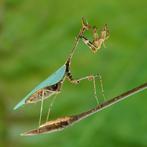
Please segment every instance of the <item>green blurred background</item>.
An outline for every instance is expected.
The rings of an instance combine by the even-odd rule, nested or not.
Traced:
[[[40,107],[40,103],[25,106],[19,110],[13,111],[13,107],[34,87],[63,64],[71,49],[75,38],[81,26],[81,17],[85,16],[90,24],[98,26],[99,31],[106,22],[109,25],[110,37],[106,44],[107,48],[103,47],[97,54],[93,55],[87,47],[80,42],[78,49],[73,59],[72,66],[72,74],[77,78],[93,73],[101,73],[103,80],[106,98],[110,98],[136,86],[145,82],[147,73],[147,19],[147,0],[131,0],[127,1],[123,0],[111,0],[107,1],[103,0],[76,0],[72,1],[66,0],[59,1],[53,0],[5,0],[7,1],[0,0],[0,147],[13,147],[11,146],[20,147],[38,147],[42,146],[55,147],[93,147],[97,146],[104,147],[147,147],[147,100],[145,91],[134,96],[105,110],[98,113],[63,131],[45,135],[32,137],[22,137],[18,135],[27,130],[37,127]],[[57,98],[51,113],[51,119],[61,116],[75,114],[90,109],[96,105],[95,100],[93,96],[92,83],[84,80],[80,85],[76,86],[66,82],[63,87],[62,92]],[[45,118],[50,100],[45,101],[43,114],[43,118]],[[98,93],[101,98],[100,89]]]

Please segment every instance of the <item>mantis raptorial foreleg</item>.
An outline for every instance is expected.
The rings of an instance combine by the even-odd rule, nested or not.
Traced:
[[[80,36],[85,44],[90,48],[93,53],[95,53],[101,48],[102,44],[103,44],[105,48],[105,43],[104,45],[105,39],[106,41],[109,37],[109,31],[107,27],[107,25],[105,25],[100,34],[100,36],[98,35],[96,27],[93,27],[93,41],[92,42],[83,35]]]

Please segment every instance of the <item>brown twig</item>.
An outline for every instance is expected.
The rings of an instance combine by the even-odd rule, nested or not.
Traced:
[[[65,117],[58,118],[55,120],[49,121],[42,125],[38,128],[24,133],[20,135],[27,136],[42,134],[49,133],[62,130],[67,127],[74,123],[75,123],[88,117],[93,114],[102,110],[118,102],[130,96],[142,91],[147,88],[147,83],[145,83],[135,88],[121,94],[120,95],[108,100],[103,103],[98,105],[94,108],[79,114]]]

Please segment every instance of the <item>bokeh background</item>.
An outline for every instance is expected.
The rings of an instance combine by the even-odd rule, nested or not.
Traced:
[[[107,1],[103,0],[76,0],[72,1],[66,0],[59,1],[55,0],[0,0],[0,146],[3,147],[31,147],[33,146],[38,147],[42,146],[53,147],[90,147],[88,146],[97,147],[147,147],[147,92],[145,91],[135,95],[126,100],[96,114],[61,132],[32,137],[21,137],[19,134],[27,130],[37,127],[39,117],[40,103],[25,106],[18,110],[13,111],[13,107],[35,86],[47,77],[64,63],[73,45],[74,40],[81,26],[81,17],[85,16],[90,24],[97,26],[99,31],[106,22],[110,31],[110,38],[106,42],[106,48],[103,47],[97,54],[93,55],[87,47],[81,41],[73,59],[72,66],[72,72],[75,78],[81,77],[93,73],[102,73],[104,88],[106,97],[110,98],[141,84],[146,81],[147,69],[147,0],[131,0],[127,1],[123,0],[111,0]],[[84,81],[79,85],[75,86],[66,81],[63,87],[62,92],[57,98],[51,112],[51,120],[60,116],[75,114],[90,109],[96,105],[93,95],[92,82]],[[47,109],[51,99],[45,101],[43,116],[44,122],[46,115]],[[97,88],[99,97],[101,97],[101,93],[99,89],[99,82],[97,82]],[[90,37],[90,32],[86,35]]]

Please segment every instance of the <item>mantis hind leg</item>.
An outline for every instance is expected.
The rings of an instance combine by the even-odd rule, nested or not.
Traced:
[[[44,95],[44,91],[42,92],[41,103],[40,111],[39,122],[39,127],[41,125],[41,121],[43,108],[43,101]]]
[[[57,95],[56,93],[50,103],[47,114],[46,121],[47,122],[49,118],[51,111],[51,109],[57,96]]]

